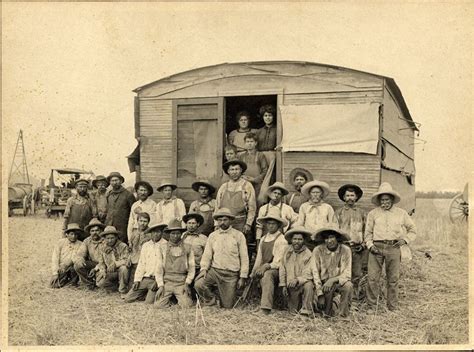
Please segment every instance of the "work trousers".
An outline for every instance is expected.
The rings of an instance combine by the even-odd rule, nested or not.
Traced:
[[[192,302],[191,298],[185,290],[185,280],[181,281],[182,282],[166,281],[164,283],[164,289],[162,295],[158,299],[156,303],[157,308],[168,308],[171,304],[170,299],[174,296],[177,301],[179,306],[183,308],[188,308],[192,306]]]
[[[313,282],[309,281],[303,285],[299,285],[293,288],[287,288],[288,292],[288,309],[291,313],[295,313],[299,312],[302,314],[310,315],[312,311],[312,305],[314,294],[314,286]]]
[[[74,270],[72,265],[66,269],[63,273],[58,275],[58,280],[53,284],[49,286],[52,288],[60,288],[70,284],[77,284],[79,278],[78,278],[77,274]]]
[[[361,287],[360,286],[360,281],[363,275],[363,263],[365,258],[367,254],[367,248],[359,252],[356,252],[353,247],[351,247],[352,255],[352,268],[351,279],[354,289],[354,294],[357,299],[364,297],[360,292]]]
[[[205,302],[210,301],[213,297],[211,290],[211,288],[217,286],[221,305],[224,308],[232,308],[235,300],[237,283],[239,279],[239,273],[227,270],[219,269],[211,267],[207,272],[206,277],[199,277],[195,283],[195,288],[199,295]]]
[[[261,309],[272,309],[274,299],[275,287],[278,287],[279,277],[279,273],[278,269],[270,269],[265,272],[263,276],[260,280],[261,290]]]
[[[87,260],[85,261],[85,265],[84,267],[80,267],[76,264],[74,264],[74,270],[75,270],[79,277],[81,282],[89,287],[95,287],[95,277],[91,278],[88,277],[90,271],[94,268],[95,268],[98,263],[93,261]]]
[[[106,289],[108,291],[114,291],[117,287],[118,283],[118,291],[121,293],[127,293],[128,289],[129,272],[129,268],[125,266],[120,266],[117,271],[110,273],[106,273],[105,277],[101,277],[96,283],[98,287]]]
[[[352,282],[348,281],[342,285],[337,282],[332,286],[330,291],[324,294],[325,302],[322,311],[325,315],[329,316],[333,316],[340,315],[346,318],[349,314],[350,304],[352,297],[352,291],[353,287]]]
[[[130,266],[129,271],[129,275],[128,290],[130,290],[132,288],[134,280],[135,273],[138,265],[138,263],[132,263]]]
[[[136,301],[140,301],[145,300],[145,303],[149,304],[153,304],[155,301],[156,291],[152,291],[151,289],[155,282],[155,278],[149,277],[144,277],[140,282],[140,284],[137,290],[130,290],[127,295],[125,299],[125,303],[130,303]]]
[[[377,299],[379,295],[380,286],[379,286],[383,264],[385,263],[386,276],[387,280],[387,303],[388,309],[393,310],[398,307],[398,286],[401,255],[399,247],[395,247],[391,244],[387,244],[375,241],[375,245],[381,252],[381,254],[373,254],[372,251],[369,255],[368,268],[368,276],[367,299],[368,305],[374,307],[377,303]]]

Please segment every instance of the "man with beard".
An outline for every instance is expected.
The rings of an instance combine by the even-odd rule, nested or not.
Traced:
[[[73,259],[74,263],[74,269],[79,276],[82,283],[92,290],[95,288],[95,269],[99,262],[104,242],[100,234],[106,226],[97,219],[93,218],[84,230],[90,235],[84,241]]]
[[[352,184],[346,184],[339,188],[338,193],[339,198],[346,203],[335,211],[335,218],[336,218],[340,228],[350,236],[350,240],[348,243],[352,252],[352,282],[354,286],[354,293],[357,298],[361,298],[361,294],[363,294],[360,289],[359,284],[362,274],[362,269],[363,263],[366,258],[368,253],[365,248],[364,237],[363,238],[366,213],[356,204],[363,194],[362,190],[359,186]]]
[[[297,219],[297,215],[292,208],[288,205],[282,202],[283,196],[287,195],[288,191],[282,182],[276,182],[268,188],[267,193],[270,199],[268,203],[264,205],[259,208],[258,215],[257,219],[262,218],[267,216],[271,216],[278,217],[284,219],[286,223],[282,230],[284,234],[292,225],[296,223]],[[257,245],[259,242],[261,237],[268,231],[264,228],[264,224],[257,221],[256,231],[256,235]]]
[[[105,223],[107,212],[107,188],[109,184],[105,176],[99,175],[92,182],[92,184],[97,190],[94,195],[94,198],[97,210],[97,217],[100,222]]]
[[[214,305],[216,301],[211,289],[217,285],[221,306],[224,308],[232,308],[234,303],[236,292],[236,288],[240,289],[244,287],[249,270],[249,259],[245,237],[242,233],[231,226],[231,222],[236,218],[228,208],[221,208],[216,211],[214,218],[218,223],[218,229],[210,234],[201,261],[201,270],[195,282],[195,288],[199,295],[203,299],[202,305]]]
[[[352,293],[351,272],[351,249],[341,242],[349,241],[349,236],[335,226],[331,226],[318,229],[315,234],[315,241],[318,245],[314,249],[312,255],[312,274],[315,287],[316,299],[316,306],[323,314],[323,316],[327,317],[339,315],[344,318],[348,318]]]
[[[136,200],[134,196],[122,186],[124,179],[120,173],[116,172],[111,172],[107,178],[107,180],[112,187],[107,196],[107,210],[106,225],[115,227],[120,235],[120,240],[125,243],[128,243],[127,234],[128,223],[131,209]]]
[[[129,242],[133,230],[138,228],[138,214],[143,213],[147,213],[149,216],[149,222],[153,222],[156,211],[156,205],[155,201],[150,198],[153,193],[153,188],[148,182],[144,181],[140,181],[135,184],[134,188],[137,195],[138,200],[132,205],[129,218],[127,230],[127,234]]]
[[[75,183],[76,194],[72,195],[67,201],[64,214],[63,231],[65,231],[69,223],[77,223],[82,230],[89,223],[92,218],[97,216],[97,209],[94,201],[88,192],[89,181],[84,179],[78,179]],[[85,239],[85,233],[81,233],[79,240],[81,241]]]
[[[192,189],[199,194],[199,198],[191,203],[189,210],[189,213],[199,213],[203,217],[203,221],[197,231],[203,235],[207,236],[214,231],[214,222],[212,217],[214,212],[216,208],[216,201],[212,197],[216,190],[207,180],[200,180],[192,183]],[[187,221],[183,220],[185,223]]]
[[[401,246],[407,245],[414,241],[416,237],[416,228],[413,221],[405,210],[393,205],[400,202],[401,198],[398,192],[394,191],[389,183],[385,182],[380,185],[378,190],[372,197],[372,203],[379,206],[368,213],[365,232],[365,240],[369,251],[367,301],[370,311],[377,305],[379,290],[379,282],[383,265],[385,265],[387,284],[387,308],[392,311],[398,309],[398,288],[401,254]]]
[[[305,245],[310,239],[311,233],[302,227],[294,227],[285,234],[285,239],[290,245],[283,254],[279,268],[279,286],[282,287],[283,295],[288,299],[288,308],[291,313],[299,313],[303,315],[310,315],[312,308],[314,292],[314,286],[312,281],[311,264],[312,253]]]
[[[302,187],[308,182],[312,181],[313,177],[311,173],[305,169],[299,168],[295,168],[290,172],[289,179],[293,181],[294,191],[291,191],[286,199],[288,205],[292,207],[296,214],[298,213],[301,205],[309,199],[301,193]]]

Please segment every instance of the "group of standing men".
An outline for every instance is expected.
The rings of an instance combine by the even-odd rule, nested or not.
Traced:
[[[76,181],[77,193],[68,200],[64,220],[65,237],[59,241],[53,253],[51,287],[61,287],[69,283],[77,284],[79,279],[90,288],[101,287],[109,291],[117,289],[126,302],[141,300],[163,307],[170,306],[173,296],[182,307],[189,307],[198,297],[202,305],[215,305],[219,300],[221,307],[230,308],[235,304],[237,290],[253,282],[261,282],[261,311],[267,315],[273,310],[275,290],[280,287],[291,311],[307,315],[316,311],[328,316],[348,316],[353,292],[358,296],[363,264],[368,255],[368,271],[367,302],[370,309],[378,304],[380,273],[385,262],[387,276],[387,306],[391,311],[398,306],[398,284],[400,265],[400,247],[412,242],[417,234],[414,224],[407,212],[393,205],[400,201],[400,195],[387,183],[383,183],[372,197],[375,208],[366,215],[357,203],[364,193],[358,185],[342,185],[337,192],[344,204],[336,211],[323,200],[330,194],[329,184],[314,179],[307,170],[296,168],[290,175],[295,189],[291,192],[280,182],[273,183],[267,190],[269,201],[258,209],[253,184],[243,177],[248,165],[240,159],[232,159],[222,165],[229,179],[221,185],[213,199],[216,188],[206,180],[197,180],[191,187],[199,194],[187,213],[184,202],[174,195],[177,185],[166,181],[157,188],[164,197],[157,204],[150,198],[154,190],[148,182],[142,181],[135,184],[136,197],[122,186],[124,178],[114,171],[107,178],[99,176],[92,182],[98,190],[94,196],[88,194],[88,180]]]

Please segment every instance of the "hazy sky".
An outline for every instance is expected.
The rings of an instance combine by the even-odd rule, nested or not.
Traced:
[[[129,173],[125,157],[135,149],[132,89],[168,75],[199,67],[228,62],[271,60],[301,60],[342,66],[393,77],[399,85],[414,119],[422,124],[420,138],[427,140],[426,146],[416,145],[417,190],[462,189],[470,174],[472,143],[472,23],[470,19],[474,14],[466,5],[432,4],[375,4],[353,5],[338,3],[255,3],[194,3],[2,3],[3,58],[2,105],[3,159],[4,173],[8,174],[18,130],[23,129],[30,172],[39,178],[47,178],[51,167],[78,167],[91,169],[97,174],[106,174],[112,170],[122,172],[130,183],[136,177]]]

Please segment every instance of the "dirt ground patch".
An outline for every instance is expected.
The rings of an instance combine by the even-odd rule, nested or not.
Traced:
[[[42,214],[30,217],[14,216],[9,219],[9,288],[8,326],[9,345],[129,345],[198,344],[305,344],[323,345],[344,344],[468,344],[468,265],[467,226],[453,226],[446,217],[447,201],[418,200],[415,218],[419,234],[414,248],[412,263],[403,267],[400,294],[400,310],[388,313],[382,306],[376,315],[366,315],[363,305],[358,313],[353,307],[350,321],[326,320],[321,318],[309,319],[279,311],[269,316],[260,315],[256,306],[230,310],[220,310],[213,307],[205,307],[200,315],[195,308],[184,310],[177,308],[158,310],[142,303],[124,304],[118,294],[107,295],[99,291],[88,291],[80,287],[55,290],[48,288],[52,248],[60,237],[61,219],[48,219]]]

